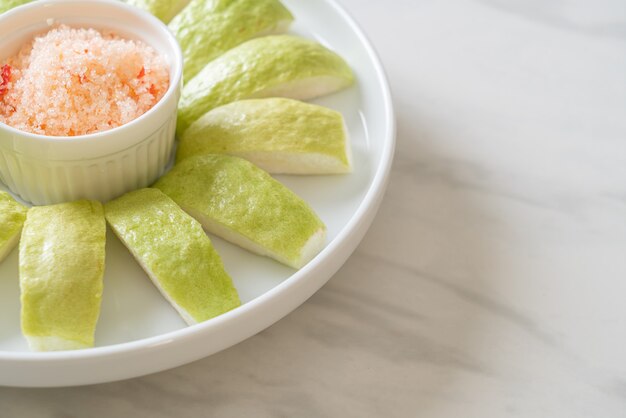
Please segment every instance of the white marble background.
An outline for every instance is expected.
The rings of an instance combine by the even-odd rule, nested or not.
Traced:
[[[32,390],[0,388],[0,416],[5,417],[311,417],[626,417],[626,2],[622,0],[405,0],[381,1],[341,0],[367,31],[385,63],[393,88],[398,117],[398,151],[389,189],[379,215],[361,246],[329,284],[298,310],[263,333],[219,354],[178,369],[130,381],[81,388]]]

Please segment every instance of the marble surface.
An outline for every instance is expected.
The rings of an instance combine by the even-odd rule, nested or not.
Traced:
[[[400,0],[372,2],[341,0],[362,25],[379,51],[391,79],[398,119],[398,150],[388,192],[379,214],[361,246],[334,278],[302,307],[266,331],[226,351],[184,367],[129,381],[79,388],[33,390],[0,388],[0,417],[132,416],[137,417],[316,417],[320,416],[453,417],[626,417],[626,128],[626,3],[622,0],[575,1],[505,0]]]

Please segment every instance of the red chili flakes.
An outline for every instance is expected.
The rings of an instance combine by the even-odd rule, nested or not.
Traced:
[[[89,80],[86,74],[75,74],[72,76],[75,76],[80,84],[84,84],[89,81]]]
[[[145,76],[145,67],[142,66],[142,67],[137,77],[137,78],[141,78]]]
[[[11,68],[9,65],[5,65],[0,68],[0,96],[5,95],[8,89],[8,83],[10,82],[11,78]]]
[[[156,96],[158,91],[157,90],[154,84],[151,84],[149,89],[149,93],[153,95],[154,96]]]

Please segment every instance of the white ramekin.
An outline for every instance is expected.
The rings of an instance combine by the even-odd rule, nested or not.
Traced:
[[[99,200],[105,202],[128,191],[150,185],[163,173],[170,159],[174,141],[177,108],[181,87],[183,59],[177,41],[162,22],[147,13],[115,0],[41,0],[22,6],[0,15],[0,63],[16,52],[35,35],[58,23],[98,29],[109,29],[126,38],[143,40],[164,56],[170,70],[170,85],[165,95],[152,109],[132,122],[109,131],[76,137],[53,137],[26,133],[0,123],[0,180],[23,199],[37,205],[51,204],[83,198]]]

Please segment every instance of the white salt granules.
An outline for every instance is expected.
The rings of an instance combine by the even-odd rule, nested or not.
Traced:
[[[17,129],[33,133],[52,136],[75,136],[105,131],[132,121],[153,107],[165,93],[169,85],[169,72],[163,58],[150,47],[141,41],[125,40],[112,33],[102,32],[92,29],[76,28],[60,25],[24,46],[17,55],[0,66],[0,121]]]

